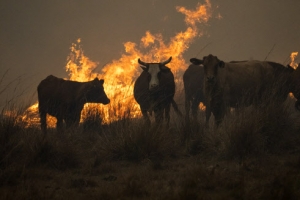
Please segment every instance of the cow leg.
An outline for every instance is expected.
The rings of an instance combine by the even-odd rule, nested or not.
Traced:
[[[151,121],[150,120],[147,111],[148,113],[147,109],[142,109],[141,107],[141,111],[144,119],[145,125],[146,127],[147,125],[147,127],[151,125]]]
[[[191,107],[192,111],[193,118],[196,122],[197,119],[198,109],[200,103],[200,99],[196,98],[192,101],[192,109]]]
[[[73,125],[74,124],[73,120],[69,119],[65,119],[66,127],[66,129],[70,129]]]
[[[220,125],[225,115],[225,110],[226,112],[225,108],[222,107],[218,110],[214,110],[213,113],[215,117],[215,122],[217,127]]]
[[[67,119],[65,119],[66,126],[66,130],[70,131],[74,131],[78,126],[79,124],[79,120],[75,120],[75,118],[71,118],[71,119],[69,118]]]
[[[167,129],[169,127],[170,117],[170,112],[171,104],[170,104],[166,106],[164,110],[165,110],[165,115],[166,123]]]
[[[210,106],[207,106],[206,109],[205,113],[206,115],[206,121],[205,126],[208,127],[209,127],[209,121],[211,114],[211,110]]]
[[[42,132],[46,134],[47,133],[47,129],[46,114],[47,116],[46,112],[40,111],[40,118],[41,128]]]
[[[63,117],[62,116],[58,116],[56,117],[57,119],[56,127],[58,132],[62,132],[63,128]]]
[[[79,125],[81,110],[75,108],[77,107],[73,106],[69,108],[67,112],[66,112],[64,116],[64,120],[66,124],[66,129],[69,130],[73,128],[75,128]]]
[[[215,122],[217,127],[220,125],[223,119],[222,114],[219,112],[215,112],[214,114],[215,118]]]
[[[81,112],[80,112],[78,113],[77,113],[76,117],[73,123],[75,127],[78,127],[80,122],[81,114]]]
[[[71,125],[73,129],[74,128],[78,128],[79,126],[81,116],[81,112],[80,112],[76,114],[74,120],[73,120]]]
[[[190,120],[189,119],[190,105],[190,98],[186,93],[185,98],[185,105],[186,117],[186,121],[188,124]]]
[[[73,128],[75,128],[79,126],[80,118],[80,113],[72,113],[74,114],[70,114],[68,117],[68,118],[65,119],[66,124],[66,128],[68,129]]]
[[[154,109],[155,117],[155,121],[157,125],[161,124],[161,123],[163,119],[163,115],[164,109],[163,109],[160,107]]]

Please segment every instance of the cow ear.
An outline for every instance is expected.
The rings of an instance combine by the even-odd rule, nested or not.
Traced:
[[[101,85],[102,84],[104,83],[104,79],[99,80]]]
[[[99,81],[99,79],[97,77],[93,80],[95,81]]]
[[[140,66],[143,70],[144,71],[148,71],[148,68],[144,66]]]
[[[224,61],[220,61],[219,63],[219,67],[222,68],[226,67],[225,66],[225,62]]]
[[[198,65],[203,64],[203,60],[202,60],[195,58],[191,58],[190,61],[192,64]]]

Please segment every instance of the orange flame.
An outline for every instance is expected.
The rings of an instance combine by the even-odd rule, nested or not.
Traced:
[[[206,23],[209,19],[211,16],[210,12],[209,11],[211,7],[211,4],[209,0],[206,0],[206,5],[201,5],[199,2],[196,9],[197,10],[193,11],[187,10],[186,8],[177,6],[176,8],[178,12],[180,12],[186,15],[185,21],[187,25],[192,25],[190,26],[194,27],[198,21],[198,23],[204,22]]]
[[[299,66],[298,65],[295,61],[296,58],[298,54],[298,52],[292,52],[290,55],[290,60],[291,60],[289,65],[295,69]],[[292,94],[294,93],[290,93],[289,96],[293,99],[295,99],[294,95]]]
[[[298,65],[295,61],[296,57],[298,56],[298,52],[292,52],[290,56],[290,59],[291,61],[289,65],[295,69],[299,66]]]
[[[86,117],[87,109],[95,108],[101,111],[104,122],[110,122],[125,117],[137,117],[141,115],[139,108],[133,97],[133,88],[134,82],[140,73],[137,61],[138,57],[147,62],[160,62],[167,59],[171,56],[173,57],[172,62],[168,65],[172,70],[175,76],[177,82],[181,80],[180,76],[187,65],[183,58],[183,54],[189,47],[195,38],[202,35],[195,24],[200,23],[207,23],[211,16],[211,5],[209,0],[204,4],[198,4],[195,11],[187,10],[186,8],[177,6],[177,11],[185,15],[185,20],[187,27],[185,31],[177,33],[174,37],[171,38],[169,43],[165,43],[162,33],[153,34],[148,30],[142,38],[140,45],[132,42],[125,42],[124,47],[126,53],[122,55],[120,59],[114,60],[110,63],[104,66],[101,70],[101,74],[94,72],[99,63],[91,61],[84,53],[80,45],[81,39],[77,39],[77,43],[72,44],[68,58],[66,69],[69,73],[69,79],[76,81],[88,81],[97,77],[105,80],[104,85],[104,89],[111,101],[110,105],[94,104],[86,104],[83,110],[81,119],[84,120]],[[55,126],[55,121],[47,119],[49,126]],[[37,112],[37,103],[28,109]],[[30,120],[28,124],[34,124],[35,120]],[[24,120],[29,119],[27,115],[23,117]],[[143,53],[145,51],[148,53]]]

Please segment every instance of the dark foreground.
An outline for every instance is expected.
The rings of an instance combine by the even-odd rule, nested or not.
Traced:
[[[287,102],[284,106],[275,108],[271,106],[263,109],[247,108],[238,113],[233,111],[218,129],[213,129],[213,120],[210,128],[206,129],[193,123],[187,126],[174,113],[171,117],[173,121],[168,129],[144,129],[140,124],[141,120],[124,119],[102,127],[97,127],[97,122],[89,129],[82,124],[79,130],[59,133],[51,129],[45,138],[39,128],[26,128],[12,118],[1,116],[0,125],[0,199],[300,199],[300,114],[296,112],[292,106],[293,102]],[[203,113],[200,113],[198,123],[203,124],[204,120]]]

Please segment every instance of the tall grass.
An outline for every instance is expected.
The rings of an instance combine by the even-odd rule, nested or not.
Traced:
[[[298,145],[300,137],[299,126],[300,128],[300,121],[299,114],[294,109],[293,104],[294,100],[289,99],[283,104],[272,104],[264,105],[264,107],[257,107],[253,106],[249,107],[244,107],[234,110],[227,114],[221,126],[217,129],[209,129],[204,136],[204,145],[207,152],[229,159],[235,159],[242,160],[248,157],[259,156],[267,154],[277,154],[286,153],[292,151],[299,151]]]
[[[170,127],[145,127],[142,118],[133,118],[124,116],[118,120],[110,123],[102,123],[101,112],[90,112],[78,129],[58,133],[55,129],[50,129],[47,135],[43,135],[39,127],[27,127],[17,116],[23,112],[23,108],[13,108],[17,114],[8,115],[5,109],[0,116],[0,190],[2,198],[29,198],[33,199],[48,198],[55,198],[130,199],[222,199],[260,198],[264,199],[277,198],[293,198],[300,197],[299,190],[300,175],[298,169],[300,165],[299,149],[300,115],[294,109],[293,100],[289,99],[281,106],[268,105],[261,109],[254,106],[233,111],[228,114],[219,128],[214,127],[212,119],[210,128],[204,128],[204,113],[200,111],[198,123],[192,124],[185,124],[172,110]],[[14,188],[20,188],[17,193],[10,193]]]

